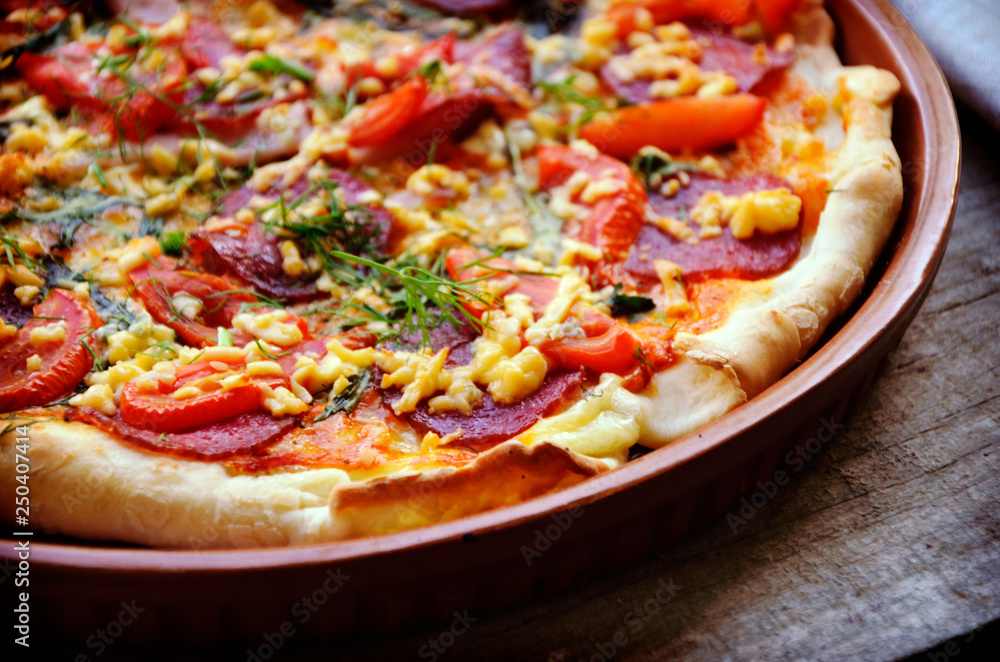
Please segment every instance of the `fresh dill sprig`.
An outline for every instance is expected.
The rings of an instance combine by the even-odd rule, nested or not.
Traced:
[[[539,255],[539,247],[554,257],[559,253],[561,243],[562,221],[544,204],[533,194],[529,190],[528,180],[524,170],[519,146],[506,130],[504,134],[514,173],[514,181],[528,210],[534,233],[531,249],[533,254]]]
[[[430,346],[430,332],[442,323],[447,322],[457,329],[468,323],[481,330],[485,324],[462,305],[475,300],[488,306],[490,302],[488,295],[471,286],[483,279],[455,282],[445,275],[443,255],[438,258],[430,269],[413,264],[397,266],[334,250],[330,255],[335,259],[365,267],[381,276],[377,280],[388,295],[387,299],[395,308],[401,320],[401,331],[405,333],[419,331],[425,346]]]
[[[547,96],[558,103],[567,104],[574,104],[582,107],[583,111],[573,124],[569,127],[570,139],[575,139],[578,131],[581,126],[591,120],[603,107],[600,99],[586,96],[578,91],[573,85],[577,77],[575,74],[561,82],[555,83],[540,81],[539,86]]]
[[[315,78],[315,74],[298,64],[287,61],[268,54],[264,54],[250,62],[249,67],[252,71],[272,73],[278,75],[283,73],[288,74],[304,82],[310,82]]]
[[[641,178],[648,190],[659,186],[663,179],[677,174],[681,172],[697,172],[700,168],[694,163],[674,160],[669,154],[654,147],[648,146],[641,149],[632,159],[630,165],[631,169]]]

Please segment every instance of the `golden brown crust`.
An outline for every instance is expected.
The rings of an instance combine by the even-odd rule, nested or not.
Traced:
[[[479,456],[475,462],[462,468],[442,468],[427,472],[378,478],[363,482],[339,485],[331,494],[330,507],[336,513],[338,537],[353,537],[391,532],[454,519],[521,502],[576,483],[609,469],[606,464],[550,443],[541,443],[528,447],[516,441],[508,441]]]
[[[499,445],[462,468],[438,468],[355,482],[339,469],[318,469],[258,475],[230,475],[221,463],[197,461],[150,453],[124,443],[104,431],[82,424],[56,420],[33,423],[28,432],[32,526],[38,530],[89,539],[114,540],[170,548],[231,548],[313,543],[393,531],[456,518],[525,500],[573,484],[608,469],[608,464],[544,442],[529,449],[516,441]],[[3,476],[15,476],[15,433],[0,437],[0,470]],[[13,520],[14,484],[3,480],[4,519]]]

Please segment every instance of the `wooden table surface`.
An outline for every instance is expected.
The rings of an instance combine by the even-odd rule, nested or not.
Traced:
[[[735,531],[724,519],[633,565],[558,594],[541,596],[530,605],[489,614],[471,614],[467,621],[319,647],[287,642],[276,658],[301,661],[436,660],[672,660],[896,660],[939,646],[915,659],[945,661],[983,647],[983,627],[1000,616],[1000,262],[1000,137],[973,115],[963,111],[964,165],[960,203],[950,246],[932,294],[865,401],[833,443],[813,459],[754,516]],[[100,659],[248,659],[247,651],[162,651],[137,654],[121,645],[110,648]],[[985,632],[996,636],[996,623]]]
[[[963,110],[964,167],[958,211],[949,248],[930,297],[847,428],[756,515],[736,531],[723,519],[634,565],[523,607],[480,616],[458,637],[437,626],[330,647],[295,651],[292,659],[357,661],[378,659],[515,660],[716,660],[728,659],[895,660],[941,645],[922,659],[949,660],[983,642],[980,627],[1000,618],[1000,156],[1000,137],[974,115]],[[675,594],[662,606],[654,599],[662,585],[673,585]]]

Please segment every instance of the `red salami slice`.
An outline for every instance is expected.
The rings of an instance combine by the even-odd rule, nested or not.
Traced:
[[[726,33],[717,34],[705,28],[692,28],[692,35],[705,45],[700,67],[704,71],[722,71],[734,77],[741,91],[748,91],[755,87],[768,73],[791,66],[795,60],[794,50],[780,52],[763,44],[750,44]]]
[[[521,31],[511,26],[506,26],[489,35],[481,42],[458,42],[455,46],[455,61],[472,65],[489,66],[523,88],[528,89],[531,84],[531,56]]]
[[[431,414],[424,402],[415,411],[403,416],[420,432],[432,431],[443,437],[460,429],[464,434],[452,445],[472,448],[476,450],[485,450],[517,435],[529,428],[541,419],[554,413],[580,389],[584,378],[584,370],[554,373],[548,376],[540,389],[520,402],[508,405],[496,403],[489,394],[484,392],[481,404],[468,417],[457,413]],[[400,391],[387,391],[382,393],[385,401],[390,404],[400,397]]]
[[[294,277],[285,273],[282,266],[283,260],[279,247],[280,238],[265,232],[260,224],[225,230],[196,232],[191,235],[190,247],[203,268],[217,274],[232,272],[266,296],[295,303],[311,300],[321,295],[315,286],[313,276]],[[261,194],[248,186],[234,192],[223,200],[219,213],[222,217],[234,215],[239,209],[246,207],[252,197],[259,195],[270,201],[276,201],[283,194],[286,201],[290,203],[307,192],[310,186],[304,177],[283,192],[275,189]],[[386,244],[392,224],[392,215],[384,209],[366,207],[356,212],[364,217],[358,220],[375,239],[365,242],[379,246]],[[355,178],[341,171],[333,171],[330,176],[344,193],[347,204],[362,207],[361,201],[370,188]]]
[[[786,68],[794,62],[795,56],[793,51],[779,52],[762,44],[751,44],[741,40],[728,33],[717,33],[705,28],[689,26],[692,34],[703,46],[703,56],[698,65],[703,72],[722,71],[734,77],[741,91],[750,91],[770,72]],[[638,79],[627,83],[616,76],[608,65],[603,65],[600,75],[617,96],[630,103],[637,104],[652,101],[650,90],[653,81],[649,79]]]
[[[400,156],[412,169],[423,165],[434,146],[457,143],[469,136],[491,114],[520,106],[522,101],[530,98],[531,65],[530,54],[520,31],[511,26],[493,32],[480,42],[457,42],[454,47],[454,61],[481,67],[489,67],[490,76],[461,74],[451,80],[446,91],[432,90],[413,112],[400,112],[387,120],[388,110],[379,117],[388,124],[380,128],[378,138],[355,143],[360,149],[353,150],[350,157],[351,163],[371,163]],[[398,88],[394,93],[400,93],[404,89]]]
[[[680,267],[685,278],[714,277],[735,277],[754,279],[770,276],[787,268],[798,256],[801,244],[801,223],[796,229],[771,235],[756,234],[747,240],[736,240],[726,228],[722,237],[703,239],[692,245],[677,239],[653,225],[644,225],[625,263],[626,272],[643,280],[652,281],[658,280],[653,261],[660,259],[672,261]],[[650,194],[650,204],[657,215],[677,218],[694,206],[705,192],[714,190],[729,195],[740,195],[751,191],[772,190],[783,186],[790,188],[788,183],[772,175],[762,175],[736,180],[722,180],[699,174],[691,177],[690,186],[683,188],[671,199],[655,193]]]
[[[275,418],[268,411],[259,411],[243,414],[199,429],[162,434],[132,426],[124,421],[117,414],[113,419],[88,408],[70,408],[65,415],[72,420],[78,420],[113,432],[124,440],[154,452],[206,460],[218,460],[264,448],[278,441],[299,423],[296,417]]]
[[[241,55],[246,52],[234,44],[217,24],[203,17],[192,17],[183,41],[180,46],[180,52],[192,70],[208,67],[221,68],[221,61],[223,57],[231,55]]]
[[[15,287],[13,283],[7,283],[0,287],[0,317],[6,324],[15,324],[19,326],[28,322],[32,315],[32,309],[21,305],[20,301],[14,296],[13,291]]]
[[[481,334],[470,324],[464,324],[456,329],[450,322],[443,321],[430,331],[429,338],[432,351],[436,353],[446,348],[450,350],[446,366],[468,365],[472,359],[472,343]],[[412,332],[403,335],[387,344],[387,348],[393,351],[416,351],[423,345],[422,333]]]
[[[511,7],[514,3],[510,0],[417,0],[418,3],[446,13],[461,15],[505,9]]]
[[[260,225],[247,226],[242,234],[233,236],[225,231],[200,231],[192,234],[189,244],[200,265],[208,271],[220,274],[231,272],[250,285],[258,292],[268,297],[295,303],[311,300],[320,294],[311,279],[290,276],[282,269],[283,259],[278,246],[279,240],[271,235],[265,235]]]

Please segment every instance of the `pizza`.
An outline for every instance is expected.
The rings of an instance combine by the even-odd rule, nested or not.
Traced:
[[[833,48],[833,22],[816,0],[607,0],[518,3],[501,0],[421,0],[417,2],[74,2],[3,0],[0,106],[0,413],[0,481],[5,519],[42,532],[168,548],[278,546],[369,536],[442,522],[523,501],[595,477],[692,432],[752,398],[793,368],[855,299],[892,230],[902,199],[900,162],[889,135],[897,78],[872,66],[842,66]]]

